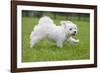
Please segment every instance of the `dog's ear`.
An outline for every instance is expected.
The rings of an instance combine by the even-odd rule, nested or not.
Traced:
[[[61,21],[60,23],[65,29],[66,27],[66,21]]]

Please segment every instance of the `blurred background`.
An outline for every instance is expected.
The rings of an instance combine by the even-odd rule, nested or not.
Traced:
[[[79,20],[85,21],[89,21],[89,14],[87,13],[76,13],[62,12],[55,12],[41,11],[31,11],[23,10],[22,12],[22,16],[29,17],[35,17],[39,18],[43,16],[48,16],[52,18],[53,19],[58,19],[69,20],[73,21],[71,20],[76,20],[81,21]]]

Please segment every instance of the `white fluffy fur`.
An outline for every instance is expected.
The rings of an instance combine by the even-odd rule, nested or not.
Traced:
[[[69,43],[76,44],[80,41],[73,38],[73,37],[76,33],[77,32],[77,28],[75,24],[70,21],[62,21],[60,22],[61,26],[56,26],[51,18],[47,16],[43,16],[45,17],[40,18],[39,23],[36,25],[31,33],[30,38],[30,46],[31,48],[37,43],[41,40],[44,39],[52,40],[56,42],[57,46],[58,47],[62,48],[63,47],[63,43],[66,39]]]

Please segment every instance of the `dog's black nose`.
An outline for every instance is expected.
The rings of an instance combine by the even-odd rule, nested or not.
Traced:
[[[76,31],[73,32],[76,33]]]

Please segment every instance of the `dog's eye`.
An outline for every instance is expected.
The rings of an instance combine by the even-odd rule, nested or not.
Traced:
[[[72,28],[68,29],[71,30],[72,30]]]

